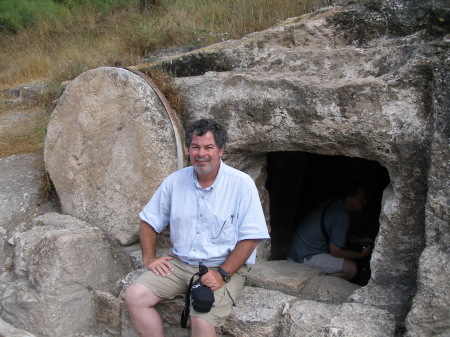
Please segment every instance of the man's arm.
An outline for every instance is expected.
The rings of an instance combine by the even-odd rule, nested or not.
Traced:
[[[372,248],[370,245],[364,249],[360,252],[353,251],[348,249],[342,248],[336,245],[330,243],[329,246],[330,251],[330,255],[334,256],[334,257],[347,259],[354,260],[362,259],[370,254],[372,250]]]
[[[248,239],[246,240],[239,241],[233,250],[230,255],[221,267],[225,271],[232,275],[243,266],[254,250],[260,241],[259,239]],[[210,270],[207,274],[203,275],[201,279],[202,283],[203,284],[209,287],[214,291],[224,285],[224,282],[221,275],[218,271],[214,270]]]
[[[152,226],[145,221],[141,220],[140,227],[140,244],[142,253],[142,257],[144,264],[146,268],[152,271],[157,275],[165,276],[170,275],[170,271],[174,270],[173,266],[168,262],[173,259],[170,257],[156,257],[156,243],[157,233]]]

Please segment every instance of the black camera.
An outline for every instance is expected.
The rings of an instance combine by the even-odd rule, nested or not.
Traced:
[[[199,272],[197,273],[199,277],[192,286],[191,295],[191,300],[192,306],[195,311],[205,313],[210,311],[212,307],[215,300],[213,292],[209,287],[202,285],[200,280],[201,276],[202,276],[208,272],[208,268],[200,263],[199,268]]]

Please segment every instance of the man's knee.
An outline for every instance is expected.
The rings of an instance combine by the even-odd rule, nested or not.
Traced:
[[[216,330],[215,326],[214,326],[208,322],[198,317],[192,316],[190,316],[191,321],[191,325],[192,335],[195,336],[201,336],[210,337],[216,336]]]
[[[151,307],[157,304],[161,299],[157,296],[149,289],[145,286],[139,283],[134,283],[126,288],[124,296],[126,306],[129,308],[138,305],[138,306],[142,305],[147,307]]]

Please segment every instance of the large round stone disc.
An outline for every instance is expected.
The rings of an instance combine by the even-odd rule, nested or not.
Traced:
[[[139,212],[166,176],[177,169],[177,157],[174,133],[170,120],[162,103],[151,87],[144,79],[128,70],[119,68],[102,67],[83,73],[70,83],[61,97],[52,115],[48,128],[45,146],[45,163],[60,200],[63,212],[100,227],[113,239],[125,245],[136,242],[138,238]]]

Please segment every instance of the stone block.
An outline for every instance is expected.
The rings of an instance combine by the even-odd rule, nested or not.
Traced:
[[[121,330],[122,321],[121,320],[121,313],[123,306],[123,300],[121,300],[121,297],[117,298],[111,294],[105,292],[94,290],[92,293],[92,298],[93,308],[95,316],[97,322],[105,328],[109,332],[118,334]]]
[[[347,301],[349,297],[355,291],[361,287],[340,278],[325,275],[323,276],[315,276],[310,279],[298,295],[299,298],[303,300],[309,300],[332,304],[341,304]]]
[[[253,287],[244,287],[242,292],[237,301],[232,313],[223,327],[223,331],[233,336],[245,337],[258,336],[277,336],[280,328],[283,315],[285,313],[291,302],[296,301],[295,297],[276,291]]]
[[[29,331],[39,336],[55,337],[68,336],[72,334],[91,331],[95,325],[94,314],[92,309],[90,292],[86,289],[66,294],[54,294],[38,292],[28,281],[20,281],[11,284],[6,290],[1,302],[3,308],[2,317],[9,322],[13,322],[16,327]]]
[[[395,323],[394,316],[385,310],[354,303],[345,303],[341,305],[328,304],[310,301],[301,301],[294,303],[286,316],[280,336],[301,337],[321,337],[329,336],[352,337],[385,337],[394,336],[395,328]]]
[[[258,287],[280,291],[294,296],[299,294],[299,293],[311,278],[324,274],[322,270],[302,264],[280,259],[279,261],[259,261],[253,266],[252,266],[247,278],[247,282]]]
[[[68,336],[73,333],[83,333],[95,329],[95,314],[92,304],[91,291],[95,289],[102,291],[113,289],[116,281],[125,275],[125,270],[114,258],[111,247],[101,230],[73,217],[56,213],[47,213],[33,220],[31,229],[22,233],[18,233],[14,238],[14,271],[18,281],[10,283],[5,290],[1,302],[3,310],[2,315],[10,321],[17,322],[19,327],[40,335],[49,336]],[[110,323],[112,327],[116,327],[117,323]]]
[[[63,294],[68,294],[81,291],[87,288],[105,290],[114,285],[116,280],[126,273],[113,257],[111,247],[100,229],[70,216],[61,215],[57,213],[48,213],[33,220],[34,227],[30,230],[21,234],[15,238],[15,271],[17,275],[28,278],[36,289],[40,292],[54,295]]]
[[[330,336],[331,334],[327,331],[328,323],[331,319],[339,310],[339,306],[311,301],[304,300],[306,301],[300,301],[292,304],[285,318],[281,331],[280,336],[301,337],[321,337]]]
[[[16,328],[10,324],[4,321],[0,318],[0,336],[11,337],[34,337],[36,336],[26,331],[19,329]]]
[[[356,303],[344,303],[339,309],[337,313],[330,321],[329,330],[332,334],[341,336],[356,337],[364,336],[369,337],[393,337],[395,332],[395,321],[394,316],[387,311],[372,306],[368,306]]]

